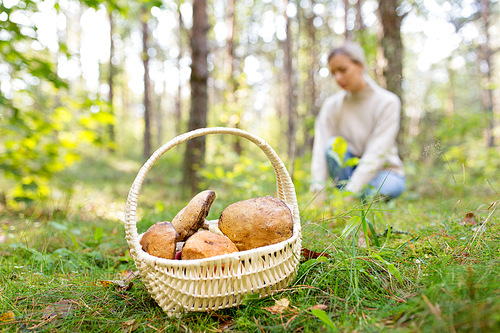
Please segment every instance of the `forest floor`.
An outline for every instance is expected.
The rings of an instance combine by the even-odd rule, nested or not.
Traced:
[[[148,294],[129,255],[122,222],[126,196],[141,164],[132,161],[122,162],[107,160],[89,161],[93,168],[82,167],[69,170],[61,181],[78,178],[67,191],[55,192],[49,203],[40,205],[29,213],[1,212],[0,220],[0,331],[11,332],[243,332],[379,332],[500,332],[500,229],[497,209],[500,202],[495,194],[480,188],[469,189],[465,186],[438,184],[409,177],[409,190],[401,197],[393,201],[345,202],[339,192],[330,187],[326,205],[316,205],[303,186],[296,186],[302,224],[302,247],[311,251],[313,258],[302,257],[296,277],[289,287],[271,296],[260,299],[249,298],[237,307],[205,313],[188,313],[178,317],[168,317]],[[155,222],[171,219],[185,203],[175,194],[176,182],[165,181],[147,181],[140,203],[138,228],[140,233]],[[211,217],[216,219],[222,206],[254,191],[242,189],[238,195],[230,195],[223,188]],[[150,176],[164,179],[165,168],[161,167]],[[254,190],[268,196],[267,188],[259,187]],[[442,189],[438,192],[429,191],[430,186]]]

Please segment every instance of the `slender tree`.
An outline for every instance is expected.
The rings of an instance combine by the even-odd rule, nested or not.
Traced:
[[[348,12],[350,7],[349,0],[343,0],[344,8],[344,13],[345,11],[344,18],[344,35],[346,40],[348,40],[352,39],[352,33],[350,29],[348,27]]]
[[[494,129],[498,123],[495,119],[494,109],[493,86],[492,76],[494,65],[494,61],[493,54],[496,52],[490,47],[491,39],[490,33],[491,19],[491,0],[480,0],[479,4],[481,9],[483,26],[483,33],[485,37],[485,40],[481,47],[480,51],[481,57],[486,65],[485,77],[484,78],[485,83],[483,91],[483,104],[490,120],[485,134],[487,146],[491,147],[495,146],[495,140]]]
[[[452,69],[450,65],[451,60],[449,57],[447,60],[447,71],[449,79],[449,88],[447,93],[447,97],[445,105],[445,112],[447,116],[453,116],[455,112],[455,90],[456,90],[454,82],[455,82],[455,78],[456,74],[454,70]]]
[[[390,91],[394,93],[400,98],[404,104],[402,87],[403,73],[403,56],[404,50],[401,35],[401,25],[405,15],[398,15],[397,10],[399,4],[399,0],[379,0],[379,5],[378,9],[381,25],[381,35],[380,42],[383,58],[385,58],[383,70],[383,77],[385,81],[385,87]],[[404,141],[404,132],[400,130],[397,140],[400,153],[405,156],[403,141]],[[400,125],[402,129],[403,119],[401,116]]]
[[[354,28],[356,37],[356,40],[360,43],[365,46],[367,46],[372,43],[371,42],[370,33],[366,28],[366,26],[363,19],[362,12],[363,0],[357,0],[355,7],[356,11],[356,20]]]
[[[108,98],[109,108],[109,112],[113,117],[113,123],[108,125],[108,133],[111,146],[110,150],[114,151],[115,138],[114,115],[115,115],[113,102],[114,84],[114,68],[113,64],[114,48],[114,43],[113,39],[114,27],[113,14],[111,6],[108,6],[109,12],[110,36],[110,47],[109,68],[109,72],[108,83],[109,89]]]
[[[190,42],[192,55],[190,87],[191,85],[191,100],[190,115],[188,125],[188,131],[207,126],[208,96],[207,81],[208,83],[208,64],[207,60],[208,52],[207,34],[209,26],[206,10],[206,0],[193,0],[193,23]],[[188,141],[184,157],[183,180],[183,185],[184,194],[192,195],[198,191],[198,182],[197,170],[203,169],[205,156],[205,137],[203,136]]]
[[[402,21],[405,15],[397,15],[397,9],[399,5],[399,0],[379,0],[379,5],[378,9],[381,25],[381,37],[380,42],[383,56],[386,60],[383,72],[386,81],[385,84],[387,89],[395,94],[403,101],[402,85],[403,71],[403,52],[404,50],[401,35],[401,27]]]
[[[363,20],[362,13],[361,7],[362,9],[362,0],[357,0],[356,3],[356,22],[355,29],[358,30],[362,31],[366,28],[365,27]]]
[[[183,32],[187,29],[185,29],[180,10],[180,6],[179,4],[177,14],[178,22],[177,39],[179,51],[177,58],[178,76],[178,81],[177,94],[175,104],[175,130],[177,134],[181,134],[182,130],[181,131],[182,117],[182,79],[180,74],[181,72],[181,60],[183,56],[183,39],[182,41]]]
[[[157,146],[161,146],[163,143],[163,137],[164,131],[163,122],[164,114],[163,109],[164,101],[164,97],[166,97],[167,93],[166,89],[163,86],[163,90],[161,94],[157,96],[156,105],[157,103],[155,115],[156,115],[156,138]]]
[[[455,28],[457,34],[468,25],[473,25],[480,31],[483,38],[481,42],[463,46],[463,51],[469,54],[473,54],[477,59],[470,61],[471,65],[476,69],[479,64],[482,75],[469,75],[464,81],[475,87],[481,87],[481,89],[473,89],[466,94],[458,93],[459,85],[456,86],[457,92],[453,94],[453,105],[458,109],[461,103],[464,99],[468,99],[468,103],[475,103],[479,101],[489,120],[485,133],[485,139],[487,147],[492,147],[496,145],[494,134],[494,129],[497,125],[498,120],[495,114],[495,108],[493,94],[493,80],[492,76],[495,68],[495,53],[499,51],[498,47],[492,48],[492,38],[491,34],[492,20],[498,16],[492,15],[495,10],[492,6],[493,2],[489,0],[477,0],[473,2],[475,8],[480,9],[466,17],[463,17],[460,10],[452,10],[448,12],[448,20]],[[465,8],[462,6],[472,6],[469,3],[465,4],[459,0],[451,0],[452,8]],[[450,75],[450,81],[463,78],[463,75],[458,75],[454,78]],[[479,77],[482,82],[471,83]],[[449,74],[454,74],[449,69]]]
[[[288,4],[288,0],[284,0],[284,16],[286,20],[286,38],[283,44],[285,58],[284,65],[286,81],[286,102],[288,121],[287,133],[288,151],[288,158],[292,167],[295,156],[296,144],[296,140],[295,136],[296,132],[297,110],[296,111],[297,99],[295,85],[296,87],[296,80],[293,65],[292,37],[291,20],[288,16],[286,10]]]
[[[305,24],[305,30],[307,34],[307,41],[308,57],[307,63],[308,67],[307,74],[307,80],[305,83],[305,93],[303,99],[307,104],[307,111],[305,114],[304,118],[301,122],[304,127],[303,131],[304,141],[304,145],[298,152],[300,156],[306,149],[311,151],[313,144],[313,137],[314,122],[319,112],[319,108],[316,104],[316,100],[318,97],[318,89],[315,78],[317,76],[319,69],[319,55],[316,36],[317,30],[313,23],[317,16],[311,9],[308,17],[306,16],[304,20]],[[312,8],[314,5],[316,0],[312,0]]]
[[[227,0],[226,13],[226,24],[228,33],[226,38],[227,52],[226,70],[228,79],[227,81],[228,87],[226,97],[227,95],[227,101],[230,106],[230,109],[237,113],[240,117],[240,109],[238,105],[238,100],[235,94],[239,84],[238,80],[235,76],[235,62],[236,58],[235,53],[235,33],[236,29],[235,12],[235,0]],[[240,137],[236,136],[235,135],[233,143],[233,149],[238,154],[242,154],[242,149]],[[239,128],[240,121],[237,121],[234,125],[235,128]]]
[[[148,28],[149,12],[147,7],[143,5],[142,10],[142,38],[143,46],[142,57],[144,68],[144,97],[143,101],[144,107],[144,125],[145,123],[144,131],[143,154],[145,158],[149,158],[151,154],[151,126],[150,103],[150,95],[149,97],[150,89],[149,62],[148,47],[148,43],[149,33]]]

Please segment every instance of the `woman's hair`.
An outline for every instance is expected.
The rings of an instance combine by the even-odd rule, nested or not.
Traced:
[[[342,45],[331,50],[328,56],[328,63],[332,57],[338,54],[342,54],[348,57],[352,61],[363,66],[366,71],[366,58],[365,53],[362,47],[358,44],[350,41],[346,41]]]

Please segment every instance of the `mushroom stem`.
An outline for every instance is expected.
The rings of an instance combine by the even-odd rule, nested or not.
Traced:
[[[203,230],[207,230],[214,233],[221,235],[225,235],[219,230],[218,225],[219,221],[217,220],[205,220],[201,228]]]
[[[181,251],[185,243],[186,242],[177,242],[176,245],[176,252],[177,252]]]
[[[205,230],[209,230],[210,225],[210,221],[204,220],[203,225],[202,224],[201,229]]]

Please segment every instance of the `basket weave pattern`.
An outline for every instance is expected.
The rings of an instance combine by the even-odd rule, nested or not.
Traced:
[[[296,274],[300,257],[301,242],[300,219],[294,186],[286,168],[273,149],[262,139],[248,132],[238,129],[213,127],[198,129],[178,136],[156,150],[140,170],[129,192],[126,208],[125,221],[126,239],[129,245],[131,255],[149,293],[163,310],[169,314],[179,313],[183,311],[200,311],[215,310],[235,306],[241,303],[247,294],[256,294],[262,297],[270,295],[291,283]],[[277,185],[277,196],[292,208],[293,224],[293,234],[291,238],[279,243],[246,251],[239,252],[198,260],[172,260],[155,257],[143,251],[139,242],[142,236],[138,234],[136,224],[137,201],[141,186],[148,172],[156,161],[168,150],[190,139],[209,134],[230,134],[245,138],[257,145],[267,156],[275,170]]]

